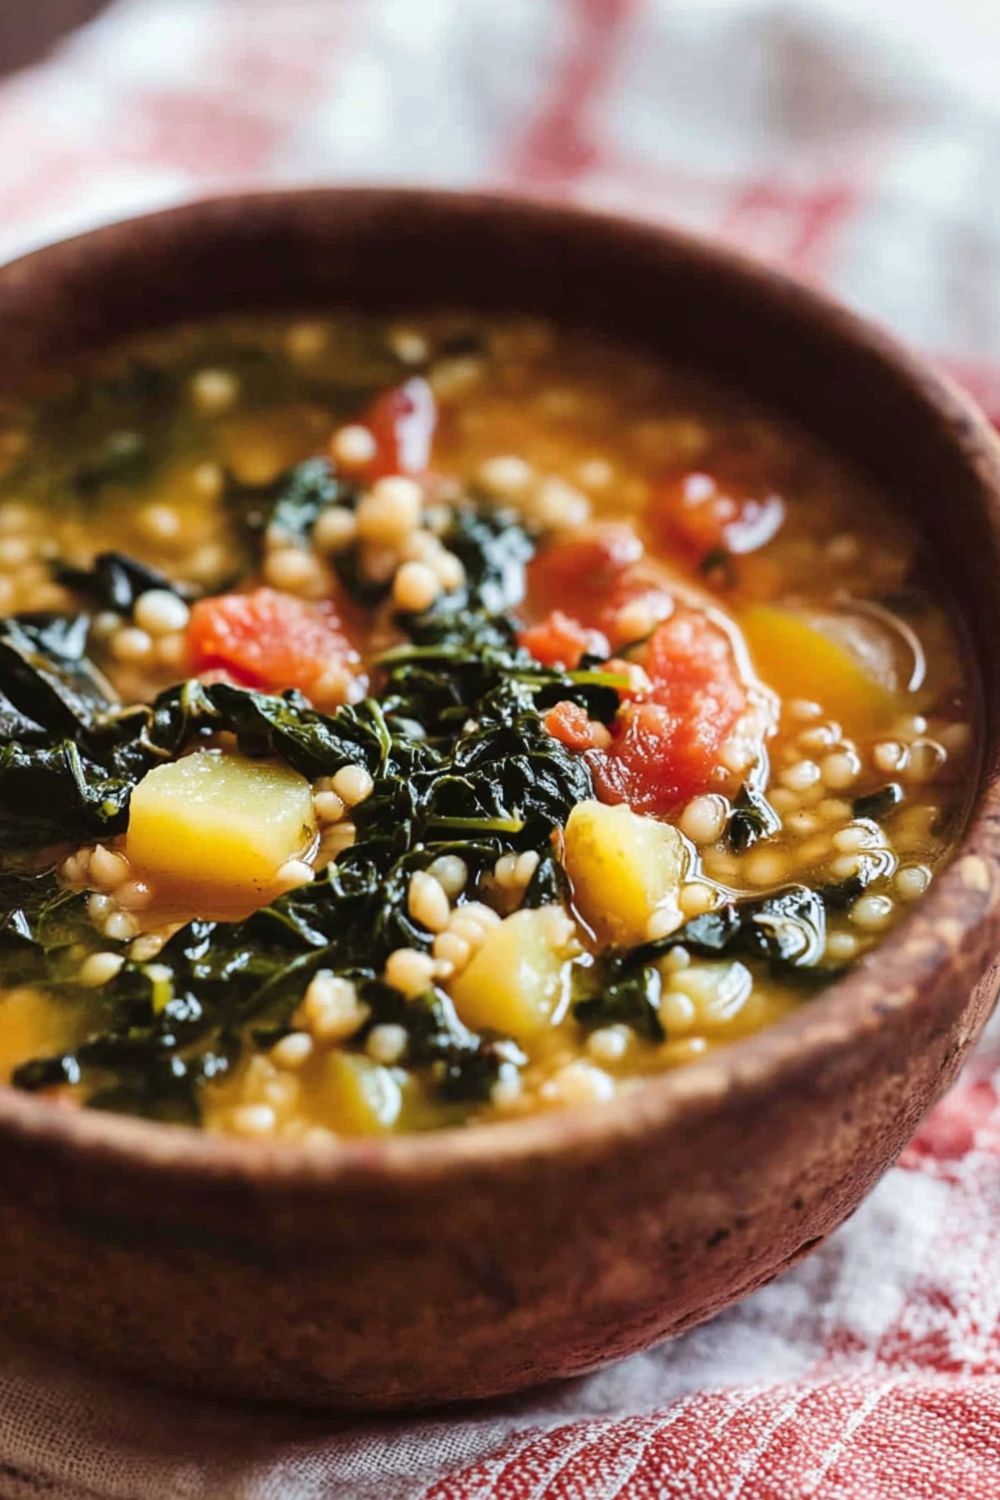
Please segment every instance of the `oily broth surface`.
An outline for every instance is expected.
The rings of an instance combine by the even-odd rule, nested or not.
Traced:
[[[263,485],[328,444],[332,431],[355,418],[373,389],[401,379],[393,339],[449,348],[430,368],[441,416],[432,458],[446,504],[451,483],[473,484],[497,455],[513,455],[585,501],[592,517],[629,521],[654,556],[738,621],[757,606],[789,606],[851,621],[854,601],[903,601],[923,658],[919,691],[900,695],[898,720],[874,729],[865,711],[830,713],[819,679],[807,701],[770,679],[780,701],[765,786],[785,822],[780,834],[741,854],[712,839],[699,848],[702,876],[735,892],[764,892],[791,879],[814,885],[848,878],[850,861],[870,847],[885,855],[885,873],[858,899],[830,912],[828,951],[834,962],[849,962],[873,945],[929,883],[961,828],[972,745],[972,698],[963,657],[942,605],[912,589],[916,540],[904,519],[809,438],[704,381],[580,333],[517,320],[483,324],[449,314],[390,331],[381,323],[341,316],[315,322],[254,319],[169,331],[120,352],[92,373],[107,378],[135,363],[177,371],[192,393],[167,420],[154,383],[145,402],[70,401],[60,383],[7,410],[0,445],[0,611],[72,609],[75,596],[52,579],[53,560],[84,566],[101,550],[120,549],[208,594],[258,581],[257,563],[236,539],[224,492],[227,474],[242,484]],[[675,974],[665,1042],[593,1047],[568,1016],[523,1047],[529,1058],[518,1094],[472,1110],[482,1118],[597,1097],[775,1022],[814,992],[775,981],[755,965],[749,995],[720,993],[717,974],[702,984]],[[440,1104],[404,1066],[385,1065],[396,1099],[390,1124],[337,1105],[315,1057],[295,1072],[258,1051],[204,1095],[208,1128],[299,1137],[310,1131],[425,1128],[463,1118],[471,1111]],[[650,517],[650,497],[665,471],[709,467],[718,452],[745,454],[786,502],[786,523],[766,547],[738,561],[733,575],[707,574],[668,547]],[[79,1043],[89,1027],[96,1003],[77,991],[72,1000],[18,985],[0,1001],[0,1070],[6,1076],[25,1059]],[[125,651],[113,623],[97,620],[100,665],[126,702],[148,698],[186,674],[183,638],[158,654]],[[138,432],[149,448],[148,459],[82,498],[68,477],[95,455],[95,434]],[[852,802],[892,780],[905,790],[886,832],[860,826]],[[352,621],[352,637],[364,654],[398,639],[385,610]],[[134,913],[140,935],[199,912],[178,910],[175,895]],[[231,401],[198,401],[193,384],[204,370],[231,373],[237,392]],[[900,677],[909,671],[906,646],[889,636]]]

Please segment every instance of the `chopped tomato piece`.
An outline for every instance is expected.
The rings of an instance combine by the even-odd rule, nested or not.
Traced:
[[[611,648],[606,637],[599,631],[585,628],[559,609],[552,611],[544,620],[521,631],[518,636],[519,644],[531,653],[537,661],[547,666],[559,666],[571,669],[576,668],[584,654],[607,657]]]
[[[375,455],[366,467],[366,476],[371,480],[390,475],[422,475],[428,469],[437,419],[436,401],[430,385],[421,377],[413,377],[402,384],[382,392],[373,402],[362,420],[371,433],[376,445]]]
[[[263,586],[251,593],[222,595],[197,601],[192,607],[189,628],[189,646],[197,672],[223,673],[245,686],[274,690],[296,687],[318,704],[344,701],[354,681],[359,657],[342,629],[339,615],[333,602],[307,603]]]
[[[656,565],[644,559],[642,542],[630,526],[608,522],[556,538],[536,554],[528,568],[529,602],[538,610],[560,611],[588,628],[600,630],[613,644],[622,645],[645,632],[635,628],[636,611],[622,617],[624,605],[644,605],[653,624],[670,612],[673,602],[669,583]]]
[[[664,480],[655,491],[652,501],[652,516],[669,541],[700,560],[716,550],[738,555],[754,552],[771,540],[783,524],[785,512],[784,501],[776,494],[766,494],[761,498],[750,493],[742,486],[703,472],[688,472]]]
[[[625,702],[612,729],[612,743],[608,751],[596,750],[587,753],[599,798],[607,802],[625,802],[639,812],[667,813],[710,785],[722,747],[747,705],[747,693],[728,635],[705,614],[683,608],[658,627],[646,650],[644,666],[652,685],[643,702]]]
[[[591,720],[583,707],[570,701],[561,701],[553,706],[545,715],[545,725],[551,735],[572,750],[584,751],[606,746],[610,741],[608,730],[600,722]]]

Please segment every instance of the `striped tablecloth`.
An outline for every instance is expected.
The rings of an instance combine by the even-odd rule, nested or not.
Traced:
[[[121,0],[44,64],[0,86],[0,256],[101,221],[230,186],[327,181],[419,181],[511,187],[705,228],[823,283],[944,361],[1000,416],[1000,19],[993,0],[697,0]],[[909,1496],[993,1500],[1000,1492],[1000,1039],[994,1034],[898,1163],[850,1222],[807,1262],[703,1329],[590,1378],[491,1405],[418,1419],[345,1423],[318,1416],[212,1407],[121,1383],[26,1349],[0,1344],[0,1497],[192,1500],[457,1500],[684,1496],[705,1500],[909,1500]]]

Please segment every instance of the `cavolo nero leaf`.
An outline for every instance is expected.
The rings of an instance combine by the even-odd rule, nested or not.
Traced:
[[[725,837],[728,847],[735,853],[745,852],[761,839],[769,837],[779,831],[782,825],[780,817],[763,794],[745,782],[735,799],[726,827]]]
[[[677,947],[705,959],[736,958],[765,961],[773,978],[831,980],[838,972],[821,964],[825,941],[825,910],[822,895],[802,885],[792,885],[771,895],[730,902],[692,919],[668,935],[627,950],[607,950],[591,968],[582,970],[577,976],[573,1015],[586,1030],[622,1021],[653,1040],[664,1033],[657,1013],[662,983],[656,961]]]
[[[63,615],[38,613],[13,616],[0,620],[0,690],[21,714],[52,735],[77,733],[90,727],[97,717],[113,706],[116,700],[112,689],[85,654],[90,620],[85,614]]]
[[[792,885],[770,895],[730,903],[692,919],[668,936],[642,944],[618,960],[629,966],[648,962],[679,946],[699,955],[709,957],[721,954],[766,958],[777,973],[814,967],[822,955],[825,942],[825,912],[822,897],[815,891],[803,885]]]
[[[169,579],[165,574],[119,551],[106,551],[97,555],[89,567],[79,567],[63,563],[55,563],[53,573],[58,582],[82,595],[97,609],[108,610],[130,617],[139,596],[151,590],[165,591],[185,600],[193,598],[196,592],[190,587]]]
[[[606,972],[601,965],[580,972],[577,982],[577,995],[573,1007],[574,1019],[587,1031],[614,1024],[626,1024],[639,1035],[651,1041],[662,1040],[665,1034],[659,1013],[662,983],[659,971],[652,963],[623,968],[619,973]]]
[[[312,457],[301,462],[266,484],[257,486],[242,484],[230,479],[226,491],[226,503],[244,528],[253,535],[271,527],[285,534],[289,540],[305,544],[322,512],[334,505],[354,506],[357,496],[357,487],[341,478],[328,458]]]

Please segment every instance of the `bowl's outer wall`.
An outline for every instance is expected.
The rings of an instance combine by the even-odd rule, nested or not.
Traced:
[[[986,759],[974,838],[943,883],[932,918],[911,917],[878,959],[795,1022],[591,1115],[567,1114],[560,1125],[499,1126],[413,1145],[359,1143],[333,1164],[267,1147],[241,1149],[123,1124],[120,1142],[68,1124],[40,1102],[0,1091],[0,1274],[8,1323],[84,1355],[174,1383],[220,1393],[358,1407],[392,1407],[487,1395],[587,1369],[699,1321],[775,1275],[838,1225],[902,1148],[930,1103],[953,1077],[995,999],[998,932],[996,859],[997,623],[1000,618],[996,459],[978,419],[922,370],[886,352],[883,340],[781,280],[656,230],[475,197],[319,192],[199,205],[68,242],[0,272],[0,387],[12,389],[35,369],[149,325],[234,309],[327,304],[516,306],[589,322],[701,366],[799,418],[879,479],[896,502],[920,516],[942,581],[961,593],[983,682]]]

